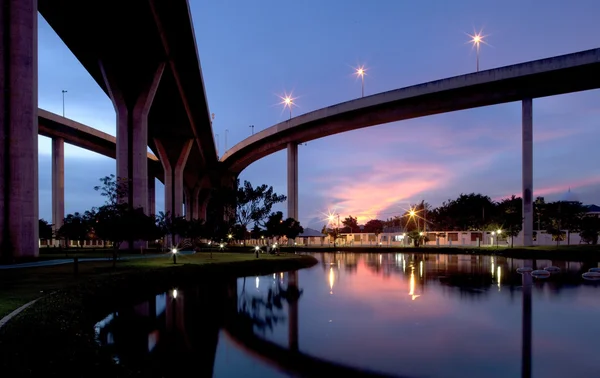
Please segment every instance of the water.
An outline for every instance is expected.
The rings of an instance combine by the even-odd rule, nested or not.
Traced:
[[[320,263],[311,269],[216,283],[164,293],[149,301],[111,315],[97,326],[98,340],[113,352],[117,362],[146,367],[150,373],[169,376],[238,377],[349,376],[353,369],[365,369],[390,376],[427,377],[554,377],[594,375],[600,368],[597,345],[600,340],[600,285],[583,280],[581,274],[600,264],[542,260],[528,261],[487,256],[420,254],[315,254]],[[515,272],[518,267],[531,266],[540,269],[553,265],[561,268],[561,272],[546,279],[532,279]]]

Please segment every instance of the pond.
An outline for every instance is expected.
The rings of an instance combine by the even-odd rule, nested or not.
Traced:
[[[319,264],[310,269],[206,284],[195,287],[177,288],[109,315],[96,325],[98,341],[112,352],[116,362],[141,367],[148,375],[165,376],[225,377],[368,376],[426,377],[554,377],[594,375],[600,368],[600,361],[597,357],[600,338],[600,282],[584,281],[582,274],[599,265],[598,261],[588,262],[513,259],[494,256],[394,253],[372,254],[337,253],[316,253]],[[561,270],[543,279],[517,273],[517,268],[526,266],[539,269],[555,266]]]

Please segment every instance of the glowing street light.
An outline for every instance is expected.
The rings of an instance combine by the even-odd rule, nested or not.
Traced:
[[[495,232],[497,233],[496,242],[496,246],[498,249],[498,244],[499,240],[498,240],[502,232],[502,231],[503,230],[499,229]]]
[[[472,38],[466,43],[471,43],[476,49],[476,70],[478,73],[479,69],[479,56],[480,46],[483,42],[483,44],[487,44],[483,38],[487,37],[481,34],[483,33],[479,32],[477,33],[472,34],[472,35],[467,33],[467,35]]]
[[[296,105],[294,101],[297,98],[292,97],[291,93],[290,95],[285,94],[282,98],[282,96],[278,96],[281,98],[282,102],[279,103],[283,105],[284,105],[284,111],[286,107],[289,108],[289,119],[293,118],[292,117],[292,107]]]
[[[172,248],[171,252],[172,252],[173,259],[173,263],[176,264],[177,262],[177,248],[173,247],[175,248]]]
[[[255,253],[257,259],[259,256],[260,248],[259,246],[255,246]]]
[[[366,73],[366,68],[365,70],[364,66],[359,66],[361,67],[356,68],[355,73],[356,76],[361,78],[361,97],[364,97],[364,77]]]

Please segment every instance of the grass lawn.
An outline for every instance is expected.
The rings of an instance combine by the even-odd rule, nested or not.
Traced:
[[[112,268],[112,261],[79,262],[78,277],[74,276],[73,264],[32,268],[0,270],[0,319],[22,305],[43,295],[53,291],[91,278],[98,279],[111,275],[128,273],[133,271],[166,267],[173,267],[172,255],[166,253],[164,257],[118,261],[116,270]],[[248,261],[256,260],[254,254],[248,253],[232,253],[216,252],[212,254],[212,259],[209,252],[190,255],[178,255],[177,265],[192,264],[196,265]],[[262,254],[259,259],[264,260],[282,260],[281,256],[268,255]],[[297,255],[285,255],[289,258],[295,258]]]

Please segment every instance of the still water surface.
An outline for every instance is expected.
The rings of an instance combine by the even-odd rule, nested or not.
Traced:
[[[600,285],[583,280],[581,274],[600,264],[543,260],[528,261],[499,257],[465,255],[316,253],[319,264],[309,269],[174,290],[108,316],[96,326],[99,341],[122,363],[143,366],[158,376],[235,377],[260,377],[321,376],[325,373],[348,377],[348,368],[365,369],[390,376],[423,377],[535,377],[595,376],[600,369],[599,349],[600,335]],[[516,269],[523,266],[539,268],[558,266],[562,271],[546,279],[534,279],[528,287],[530,276],[517,274]]]

